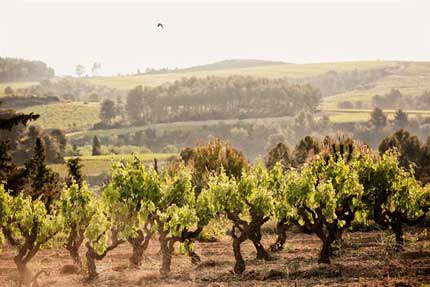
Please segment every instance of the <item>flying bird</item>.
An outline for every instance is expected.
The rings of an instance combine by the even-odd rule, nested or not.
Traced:
[[[158,23],[157,26],[157,28],[163,28],[164,30],[164,27],[162,23]]]

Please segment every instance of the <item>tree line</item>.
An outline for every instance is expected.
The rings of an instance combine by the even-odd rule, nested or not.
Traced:
[[[0,82],[30,81],[39,81],[48,79],[52,78],[55,74],[53,69],[47,66],[47,64],[41,61],[31,61],[22,59],[14,58],[4,58],[0,57]]]
[[[134,125],[142,125],[152,123],[218,119],[293,116],[299,111],[314,111],[320,102],[321,96],[319,90],[307,85],[293,85],[284,79],[270,79],[236,76],[228,77],[186,78],[181,80],[155,87],[145,87],[139,86],[131,90],[128,94],[124,108],[129,122]],[[114,118],[117,114],[111,114],[110,120]]]

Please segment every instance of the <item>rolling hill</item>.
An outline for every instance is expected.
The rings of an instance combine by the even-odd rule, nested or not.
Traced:
[[[217,76],[224,77],[234,75],[274,78],[290,77],[291,78],[301,78],[321,75],[330,71],[343,72],[358,70],[368,70],[384,68],[393,68],[401,66],[400,62],[388,61],[364,61],[362,62],[348,62],[328,63],[306,64],[282,64],[264,65],[249,67],[216,69],[208,70],[203,69],[179,72],[174,72],[162,74],[154,74],[127,76],[103,77],[95,77],[87,79],[90,83],[108,86],[114,88],[123,89],[127,90],[139,85],[148,86],[156,86],[168,82],[172,82],[187,77],[198,77]],[[427,67],[430,69],[430,62]]]

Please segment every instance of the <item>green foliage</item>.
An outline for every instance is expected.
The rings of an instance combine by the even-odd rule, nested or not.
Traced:
[[[293,158],[291,153],[289,149],[285,144],[281,142],[282,143],[278,143],[275,147],[270,150],[266,157],[265,164],[268,169],[272,169],[275,165],[278,162],[282,162],[281,163],[285,170],[289,168],[292,164],[293,162]]]
[[[6,238],[9,244],[18,250],[17,254],[14,258],[15,263],[25,283],[27,284],[32,281],[33,277],[30,270],[27,267],[28,262],[34,257],[39,250],[50,246],[54,241],[55,236],[62,231],[65,219],[57,208],[53,208],[47,209],[44,202],[38,199],[33,200],[30,196],[26,196],[22,193],[16,196],[12,196],[4,189],[3,185],[0,185],[0,234],[1,232],[0,240]]]
[[[10,196],[1,184],[0,186],[0,214],[1,222],[0,222],[3,233],[9,240],[11,245],[20,247],[24,245],[30,236],[34,235],[35,237],[34,244],[41,247],[46,247],[48,242],[53,239],[54,235],[61,231],[63,227],[64,219],[61,214],[56,211],[48,212],[43,202],[39,199],[33,200],[29,197],[24,197],[22,193],[17,196]]]
[[[376,107],[371,114],[370,120],[369,121],[373,127],[377,130],[380,130],[384,128],[387,124],[387,118],[386,116],[380,108]]]
[[[362,208],[361,202],[361,198],[363,194],[363,188],[359,181],[359,176],[357,171],[354,167],[359,161],[359,157],[358,153],[354,153],[352,157],[348,159],[338,152],[335,154],[327,157],[319,154],[315,159],[304,165],[301,171],[292,171],[287,176],[286,192],[284,194],[287,208],[291,208],[293,212],[287,213],[289,220],[310,233],[314,233],[320,238],[323,243],[319,261],[325,263],[329,263],[333,251],[331,246],[335,241],[340,239],[343,231],[348,227],[354,219],[355,213]]]
[[[409,168],[411,164],[418,163],[421,155],[421,145],[419,140],[417,136],[412,135],[407,131],[403,129],[400,129],[392,135],[383,139],[379,146],[379,151],[382,155],[385,152],[390,149],[397,149],[399,158],[398,159],[400,166],[407,169]]]
[[[226,175],[231,178],[239,178],[243,170],[248,168],[248,162],[242,152],[235,149],[228,143],[223,142],[219,139],[215,139],[215,140],[206,144],[202,144],[192,149],[186,149],[180,154],[183,156],[183,160],[192,168],[192,180],[193,184],[196,188],[196,192],[200,192],[205,187],[211,175],[220,173],[223,168]]]
[[[111,124],[113,119],[117,116],[117,110],[115,106],[115,102],[114,102],[111,100],[107,99],[102,102],[100,110],[100,118],[102,122],[109,124]]]
[[[383,227],[389,228],[395,233],[396,237],[397,246],[400,250],[403,244],[403,237],[402,224],[414,224],[424,218],[430,207],[430,195],[428,186],[423,188],[420,183],[416,181],[413,173],[413,169],[409,171],[401,168],[398,159],[398,153],[389,149],[387,152],[375,158],[367,157],[360,161],[357,169],[360,175],[360,181],[363,185],[365,190],[363,200],[367,207],[367,217],[374,220]]]
[[[63,215],[67,220],[65,221],[66,231],[70,233],[71,229],[84,230],[86,229],[93,216],[97,211],[97,202],[95,197],[93,193],[84,182],[79,185],[75,182],[62,192],[60,203],[61,205],[61,211]]]

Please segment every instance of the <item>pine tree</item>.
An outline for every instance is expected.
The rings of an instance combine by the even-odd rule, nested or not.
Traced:
[[[46,155],[45,146],[41,138],[37,137],[35,144],[32,159],[25,164],[25,170],[24,174],[26,178],[27,184],[25,190],[26,195],[31,196],[33,200],[40,198],[44,202],[48,209],[53,200],[58,198],[61,190],[59,175],[47,167],[46,162]]]
[[[383,112],[380,108],[375,108],[371,114],[371,117],[370,122],[375,129],[380,130],[384,128],[386,126],[387,122],[387,118]]]
[[[396,112],[394,119],[394,127],[397,131],[397,129],[406,128],[409,124],[408,115],[400,109]]]
[[[84,177],[82,173],[82,168],[83,166],[80,158],[72,158],[67,161],[68,173],[68,177],[66,180],[67,186],[71,186],[74,181],[78,186],[80,189],[82,186],[82,184],[84,180]]]

